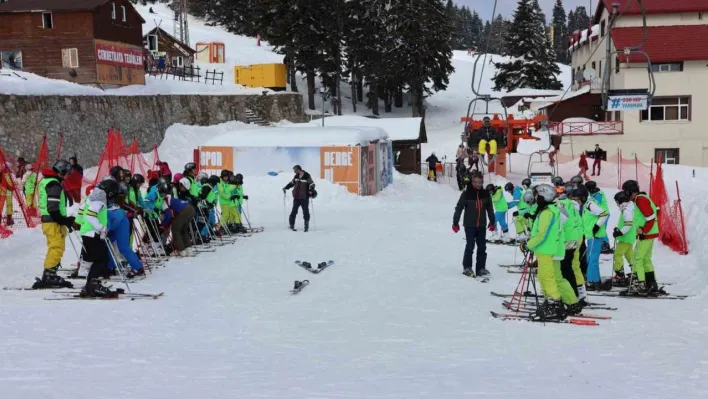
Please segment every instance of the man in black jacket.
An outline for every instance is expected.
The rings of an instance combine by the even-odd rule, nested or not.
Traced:
[[[474,276],[472,269],[472,256],[474,252],[475,246],[477,246],[476,267],[476,276],[483,276],[490,275],[486,268],[486,230],[494,231],[495,221],[493,206],[490,195],[483,187],[483,179],[481,173],[475,173],[472,177],[471,184],[461,195],[456,206],[453,218],[453,224],[452,228],[456,234],[459,230],[459,223],[462,212],[464,209],[464,216],[463,223],[466,239],[466,244],[463,259],[463,274],[470,276]]]
[[[298,208],[302,207],[304,222],[304,230],[306,233],[309,229],[310,212],[309,214],[309,199],[316,197],[315,185],[309,174],[296,164],[293,168],[295,175],[292,181],[283,188],[283,192],[293,187],[293,205],[291,213],[289,217],[289,226],[291,230],[296,231],[294,226],[296,217],[298,212]]]

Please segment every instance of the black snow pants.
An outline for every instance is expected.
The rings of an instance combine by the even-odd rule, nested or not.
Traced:
[[[309,197],[304,199],[293,199],[293,205],[292,210],[289,217],[289,224],[292,228],[295,224],[296,217],[298,213],[298,209],[302,207],[304,222],[305,222],[305,226],[309,226],[310,215],[309,210]]]

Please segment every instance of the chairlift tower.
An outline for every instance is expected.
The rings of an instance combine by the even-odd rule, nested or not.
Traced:
[[[185,44],[190,45],[189,39],[188,18],[188,0],[173,0],[172,6],[174,14],[173,36]]]

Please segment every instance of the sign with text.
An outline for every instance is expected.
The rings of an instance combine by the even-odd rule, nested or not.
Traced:
[[[330,182],[346,186],[349,192],[359,194],[359,170],[360,148],[347,146],[334,146],[330,147],[320,147],[320,160],[321,164],[320,173],[320,178],[328,180]]]
[[[96,54],[96,62],[99,64],[104,64],[134,68],[143,68],[143,51],[141,48],[116,44],[110,44],[106,42],[96,42],[95,46]]]
[[[607,111],[619,111],[642,110],[646,110],[648,107],[648,95],[618,95],[616,96],[608,96],[607,105]]]
[[[215,175],[219,176],[222,169],[233,170],[234,166],[234,147],[209,146],[199,147],[200,155],[199,168],[200,172],[204,172],[208,175]]]

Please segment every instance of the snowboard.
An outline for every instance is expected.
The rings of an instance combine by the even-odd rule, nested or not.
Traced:
[[[328,267],[336,263],[332,260],[330,260],[325,262],[321,262],[315,267],[312,266],[309,262],[305,262],[297,260],[296,259],[295,264],[302,267],[306,270],[314,274],[317,274],[323,271]]]
[[[295,281],[294,284],[294,288],[290,290],[290,293],[294,295],[299,293],[301,291],[308,285],[309,285],[309,280],[305,280],[301,281]]]

